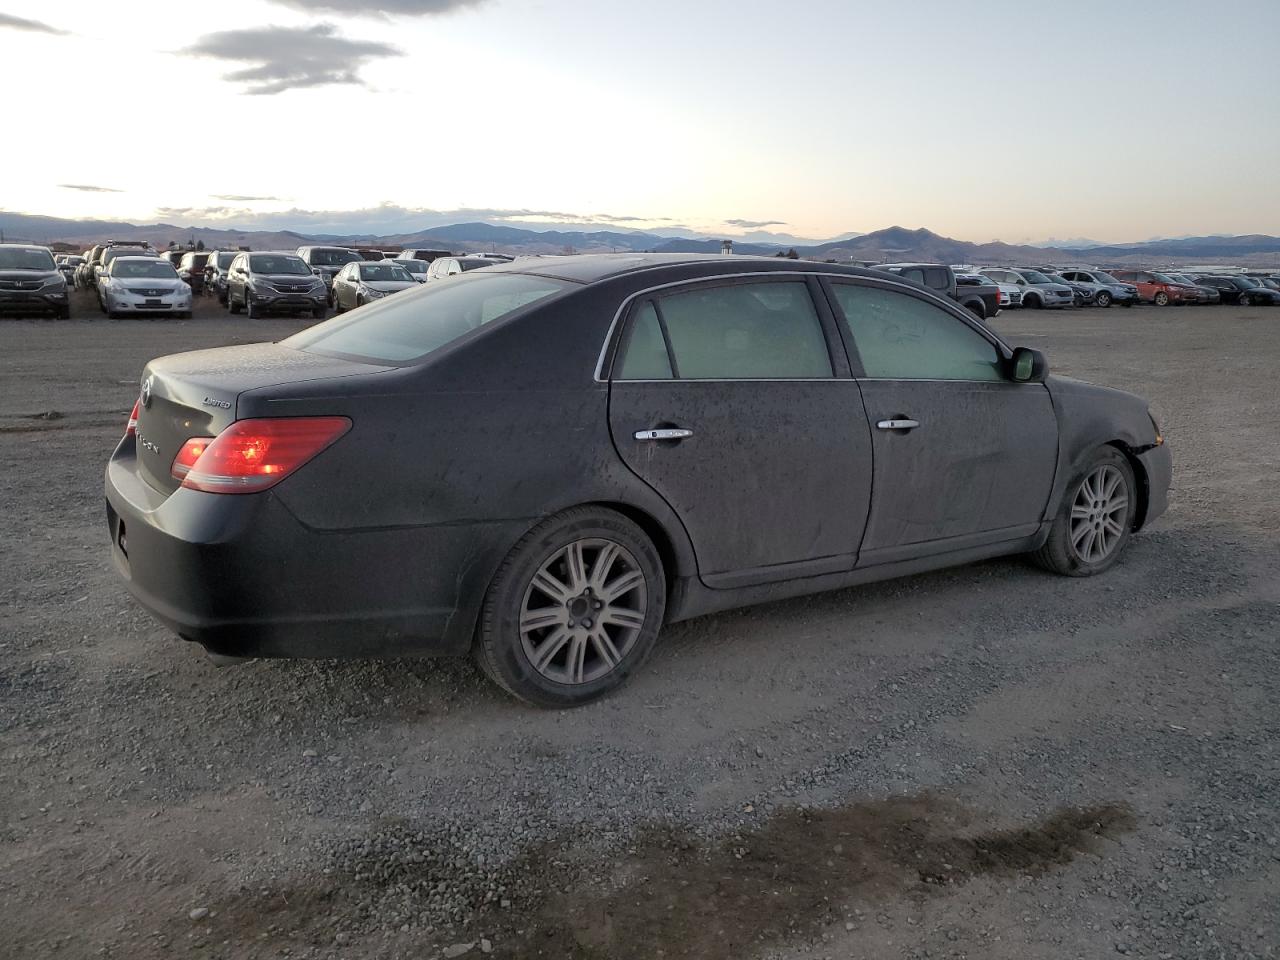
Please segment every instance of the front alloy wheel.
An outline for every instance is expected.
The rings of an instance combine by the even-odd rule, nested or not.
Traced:
[[[1095,302],[1097,306],[1105,308],[1110,306],[1112,302],[1112,297],[1110,293],[1104,290],[1099,292],[1096,297]]]
[[[523,537],[501,565],[487,593],[477,631],[474,655],[486,674],[517,697],[540,706],[567,707],[585,704],[620,686],[650,653],[665,613],[666,585],[659,553],[644,532],[628,518],[602,507],[579,507],[546,519]]]
[[[1132,533],[1136,511],[1136,488],[1133,469],[1125,455],[1116,448],[1108,446],[1100,449],[1068,490],[1045,544],[1036,554],[1037,561],[1052,571],[1071,576],[1087,576],[1102,572],[1115,563]]]
[[[1167,306],[1170,302],[1170,297],[1165,291],[1159,291],[1154,295],[1153,302],[1158,306]]]

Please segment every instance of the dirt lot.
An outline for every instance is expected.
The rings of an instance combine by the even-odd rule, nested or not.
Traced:
[[[292,957],[801,958],[1243,958],[1280,956],[1280,509],[1274,489],[1280,465],[1280,310],[1220,307],[1007,314],[994,325],[1017,342],[1045,348],[1056,371],[1131,389],[1150,398],[1175,451],[1173,506],[1106,577],[1072,582],[1012,559],[711,617],[669,628],[644,673],[620,694],[577,712],[539,712],[504,699],[465,662],[258,662],[219,670],[131,603],[109,565],[101,496],[101,467],[122,430],[145,359],[183,349],[282,337],[303,321],[248,321],[202,307],[192,322],[104,322],[81,302],[73,322],[0,320],[0,499],[7,522],[0,596],[0,955],[16,957]]]

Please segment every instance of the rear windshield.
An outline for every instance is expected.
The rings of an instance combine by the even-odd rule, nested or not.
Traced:
[[[175,279],[177,275],[175,269],[171,263],[161,259],[132,259],[124,257],[119,257],[114,259],[109,270],[111,276],[121,278],[158,278]]]
[[[237,255],[233,250],[232,252],[219,252],[214,255],[215,262],[218,269],[223,270],[228,268]]]
[[[53,257],[47,250],[39,248],[9,248],[0,248],[0,269],[11,270],[51,271],[55,269]]]
[[[260,274],[293,275],[305,275],[310,274],[310,270],[304,261],[297,256],[283,255],[255,255],[250,258],[250,272]]]
[[[429,268],[429,264],[424,261],[413,259],[408,260],[398,259],[395,262],[410,273],[426,273]]]
[[[478,274],[448,283],[430,283],[413,292],[378,301],[346,316],[327,320],[281,342],[293,348],[392,363],[407,363],[420,359],[481,326],[576,286],[565,281],[522,274]]]
[[[494,265],[497,261],[480,259],[482,260],[457,260],[458,264],[463,271],[469,271],[475,269],[486,267]]]
[[[317,266],[329,266],[345,264],[349,262],[361,260],[361,256],[353,250],[319,249],[310,251],[310,264]]]
[[[398,265],[387,263],[365,263],[359,269],[361,279],[367,281],[389,281],[412,282],[412,279],[404,269]]]

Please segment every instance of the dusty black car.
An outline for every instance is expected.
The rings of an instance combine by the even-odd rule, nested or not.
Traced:
[[[231,657],[471,654],[497,683],[530,702],[559,706],[583,703],[619,685],[648,655],[662,624],[737,606],[853,585],[1004,554],[1030,553],[1059,574],[1089,576],[1113,565],[1131,535],[1165,510],[1172,460],[1145,401],[1128,393],[1048,375],[1042,354],[1007,345],[958,305],[886,273],[836,265],[722,256],[617,255],[529,259],[423,285],[275,342],[161,357],[146,366],[135,414],[106,468],[107,515],[114,562],[136,597],[179,635]]]

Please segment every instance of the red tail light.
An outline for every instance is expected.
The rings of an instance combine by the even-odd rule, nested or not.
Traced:
[[[135,435],[138,422],[140,406],[140,400],[135,402],[130,413],[127,423],[125,437]]]
[[[255,419],[236,421],[215,438],[192,438],[182,446],[172,465],[171,474],[185,488],[218,493],[256,493],[270,488],[308,462],[349,430],[352,422],[346,417]]]

